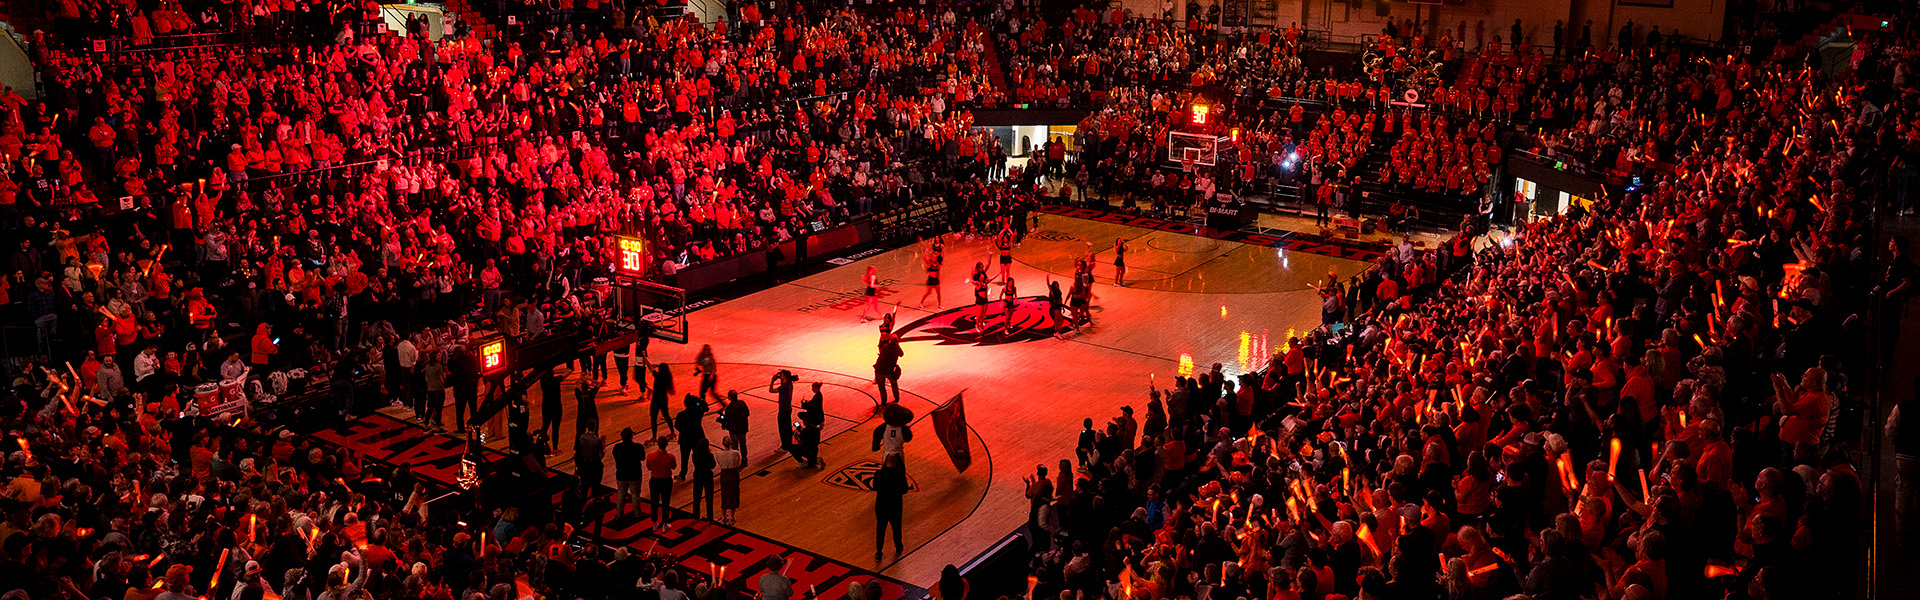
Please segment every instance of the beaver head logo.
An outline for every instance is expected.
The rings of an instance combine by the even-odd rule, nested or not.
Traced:
[[[916,320],[897,330],[902,342],[917,341],[932,341],[944,345],[968,344],[981,345],[996,345],[1015,342],[1027,342],[1051,338],[1061,322],[1054,313],[1047,297],[1034,296],[1015,299],[1009,313],[1007,303],[996,300],[986,304],[983,320],[979,306],[971,305],[951,309]]]

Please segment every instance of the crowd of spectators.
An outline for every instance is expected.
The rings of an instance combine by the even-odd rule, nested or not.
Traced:
[[[1851,572],[1865,522],[1845,418],[1852,378],[1872,364],[1858,338],[1870,322],[1869,187],[1889,150],[1920,134],[1903,76],[1913,59],[1904,31],[1866,36],[1848,75],[1805,70],[1787,45],[1763,56],[1715,56],[1672,45],[1587,53],[1553,67],[1525,43],[1470,56],[1419,115],[1384,108],[1384,81],[1310,79],[1298,62],[1298,30],[1217,37],[1206,19],[1177,24],[1083,9],[1052,25],[1001,5],[984,20],[946,10],[776,10],[745,2],[730,20],[583,19],[573,12],[515,38],[362,35],[377,13],[351,5],[200,3],[129,6],[72,0],[51,6],[56,30],[28,36],[48,92],[37,101],[0,93],[0,217],[13,240],[0,305],[7,326],[32,329],[37,358],[11,357],[0,425],[7,437],[0,573],[8,598],[479,598],[620,596],[636,580],[665,600],[715,593],[658,558],[568,545],[580,502],[538,517],[507,510],[460,522],[433,518],[426,487],[408,471],[365,464],[242,414],[204,414],[200,383],[231,381],[259,407],[278,396],[323,390],[343,414],[359,410],[354,381],[372,378],[379,400],[415,401],[430,425],[450,395],[459,429],[472,405],[475,327],[528,336],[595,306],[588,283],[607,272],[610,232],[646,234],[659,275],[913,200],[935,180],[950,179],[981,234],[1032,201],[1029,191],[983,182],[1004,169],[999,141],[973,127],[967,107],[1015,102],[1100,104],[1068,169],[1055,141],[1022,176],[1064,175],[1079,187],[1180,208],[1293,166],[1352,169],[1376,134],[1397,137],[1389,184],[1450,191],[1485,181],[1493,122],[1532,121],[1522,146],[1647,176],[1632,193],[1490,237],[1472,221],[1437,252],[1397,245],[1366,283],[1370,311],[1295,342],[1262,374],[1197,373],[1151,395],[1142,421],[1125,414],[1032,484],[1035,589],[1061,597],[1124,598],[1561,598],[1812,597],[1819,573]],[[1309,126],[1289,104],[1247,130],[1229,170],[1149,168],[1182,107],[1177,89],[1233,85],[1335,103]],[[207,30],[259,19],[310,21],[323,40],[91,54],[80,39]],[[1006,91],[994,88],[989,45],[1005,42]]]
[[[1913,63],[1900,30],[1867,35],[1852,71],[1839,75],[1800,69],[1795,54],[1729,59],[1666,46],[1624,55],[1580,84],[1606,128],[1567,120],[1540,133],[1572,158],[1647,141],[1641,160],[1619,164],[1646,182],[1628,193],[1501,233],[1468,226],[1436,251],[1398,245],[1373,272],[1371,310],[1291,343],[1263,371],[1237,375],[1213,366],[1148,394],[1142,418],[1132,408],[1081,435],[1074,458],[1039,467],[1029,478],[1032,586],[1039,597],[1080,598],[1775,598],[1852,597],[1866,526],[1861,465],[1859,382],[1877,365],[1865,339],[1874,318],[1898,318],[1913,278],[1902,240],[1893,241],[1895,268],[1875,272],[1870,190],[1911,134],[1913,90],[1894,80]],[[1435,173],[1422,164],[1438,138],[1485,143],[1478,130],[1429,115],[1403,131],[1409,185]],[[1450,142],[1461,167],[1483,157],[1465,143]]]
[[[475,337],[484,330],[530,338],[601,307],[591,282],[609,271],[612,232],[647,235],[654,274],[769,245],[909,201],[947,177],[983,175],[992,146],[963,108],[995,93],[981,72],[984,31],[977,21],[931,11],[778,10],[744,2],[733,21],[581,18],[596,2],[512,37],[436,36],[415,19],[400,36],[368,25],[378,13],[325,11],[315,27],[277,26],[287,39],[264,43],[176,46],[139,38],[96,54],[86,40],[146,37],[145,27],[121,20],[135,7],[69,2],[52,7],[55,28],[27,36],[46,86],[39,100],[0,94],[0,215],[6,219],[8,266],[0,306],[21,355],[7,357],[8,393],[0,413],[9,446],[0,564],[10,597],[512,598],[526,585],[552,596],[608,597],[638,581],[665,598],[712,594],[697,576],[664,566],[673,561],[568,545],[581,502],[544,514],[429,515],[425,484],[408,471],[366,465],[265,420],[298,397],[345,416],[390,402],[411,404],[423,425],[466,430],[479,378]],[[68,19],[75,6],[121,16]],[[175,5],[139,8],[169,16]]]

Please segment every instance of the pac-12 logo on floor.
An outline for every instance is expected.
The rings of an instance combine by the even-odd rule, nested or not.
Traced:
[[[1009,316],[1006,303],[995,299],[986,305],[983,320],[979,305],[970,305],[951,309],[922,318],[899,328],[897,332],[903,342],[920,341],[932,341],[944,345],[970,344],[979,345],[997,345],[1006,343],[1035,341],[1052,338],[1060,322],[1053,313],[1046,297],[1034,296],[1015,299]]]
[[[875,491],[873,480],[883,464],[878,461],[863,460],[843,467],[828,477],[826,483],[833,486],[856,491]],[[909,492],[918,490],[917,483],[908,475],[907,480],[907,487]]]

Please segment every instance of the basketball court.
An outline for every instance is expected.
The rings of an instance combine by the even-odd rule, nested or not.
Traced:
[[[1250,235],[1082,209],[1043,207],[1035,228],[1017,249],[1011,273],[1024,300],[1016,308],[1017,334],[998,335],[1000,285],[993,285],[986,334],[979,333],[967,277],[976,261],[997,276],[999,267],[988,242],[948,235],[941,308],[918,305],[925,291],[921,244],[874,254],[817,274],[696,311],[689,316],[689,345],[653,342],[651,359],[673,365],[678,397],[698,390],[691,364],[703,343],[714,346],[722,390],[737,390],[752,410],[737,529],[913,584],[931,585],[944,565],[965,563],[1024,523],[1028,509],[1022,478],[1071,456],[1083,417],[1102,426],[1130,404],[1143,416],[1150,386],[1165,386],[1179,373],[1208,370],[1216,362],[1230,375],[1261,369],[1291,333],[1318,326],[1320,298],[1309,283],[1361,273],[1378,253],[1372,245],[1303,234]],[[900,386],[917,419],[905,453],[913,490],[906,496],[905,556],[888,549],[876,563],[872,493],[865,485],[881,459],[872,446],[876,389],[870,380],[877,351],[878,321],[862,323],[862,277],[868,264],[878,268],[882,309],[896,312],[905,350]],[[782,368],[799,375],[794,402],[807,399],[812,382],[822,382],[827,416],[821,452],[825,468],[804,469],[779,448],[772,376]],[[1044,320],[1047,282],[1070,283],[1074,262],[1090,253],[1098,263],[1093,330],[1060,340]],[[611,447],[622,428],[632,427],[642,442],[655,437],[639,387],[624,396],[611,381],[600,396],[601,433]],[[958,470],[935,435],[928,413],[963,394],[972,459],[966,471]],[[573,377],[568,377],[562,440],[549,466],[572,472]],[[1113,286],[1114,239],[1127,239],[1127,286]],[[678,483],[675,504],[691,509],[690,484]],[[716,446],[725,434],[710,416],[707,436]]]

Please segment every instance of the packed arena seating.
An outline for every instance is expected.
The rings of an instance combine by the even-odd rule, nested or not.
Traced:
[[[968,108],[1031,102],[1098,107],[1072,169],[1028,168],[1025,177],[1074,176],[1121,204],[1189,206],[1215,190],[1294,176],[1293,160],[1406,194],[1471,189],[1499,148],[1520,148],[1645,178],[1634,192],[1499,233],[1473,219],[1437,251],[1397,245],[1329,319],[1344,324],[1293,342],[1266,372],[1234,378],[1204,371],[1148,398],[1142,420],[1124,415],[1032,481],[1030,592],[1062,598],[1543,598],[1846,597],[1850,572],[1865,528],[1849,383],[1873,366],[1863,332],[1912,295],[1912,263],[1901,253],[1883,277],[1865,240],[1892,151],[1920,137],[1905,76],[1914,60],[1911,31],[1867,32],[1848,73],[1804,70],[1804,55],[1763,28],[1739,32],[1759,54],[1714,54],[1679,45],[1598,49],[1555,64],[1528,47],[1469,53],[1435,36],[1452,83],[1418,113],[1385,107],[1379,79],[1406,68],[1391,58],[1361,78],[1312,77],[1298,64],[1297,30],[1218,35],[1205,23],[1179,24],[1083,9],[1062,20],[1000,6],[994,12],[797,10],[772,14],[749,2],[719,25],[517,11],[543,26],[515,39],[371,35],[366,7],[167,2],[138,15],[101,2],[51,2],[50,30],[27,36],[48,89],[38,101],[0,94],[0,209],[10,257],[0,300],[6,326],[31,329],[36,355],[7,357],[5,523],[0,525],[0,584],[7,598],[402,598],[627,597],[638,582],[663,598],[720,597],[657,557],[572,548],[564,520],[525,527],[512,512],[470,524],[429,518],[422,486],[252,419],[213,421],[191,397],[201,383],[241,380],[254,400],[317,391],[347,414],[360,401],[444,392],[477,379],[470,333],[481,325],[520,336],[593,306],[580,290],[609,267],[608,233],[639,230],[653,242],[656,274],[784,240],[816,222],[839,222],[951,186],[981,224],[1031,197],[988,180],[998,142],[972,129]],[[1158,169],[1179,89],[1238,85],[1273,113],[1230,173]],[[324,37],[244,46],[131,43],[157,49],[91,54],[85,40],[212,31],[281,20]],[[1380,49],[1427,48],[1427,36],[1383,36]]]
[[[1887,37],[1874,39],[1860,70],[1839,77],[1770,60],[1747,62],[1667,48],[1635,51],[1576,83],[1605,94],[1574,93],[1578,122],[1544,130],[1532,143],[1645,176],[1646,184],[1626,195],[1502,233],[1473,259],[1438,268],[1410,246],[1383,259],[1379,276],[1410,292],[1361,315],[1342,333],[1298,339],[1263,376],[1224,377],[1217,366],[1147,397],[1143,419],[1127,411],[1079,442],[1076,457],[1031,477],[1034,588],[1064,598],[1552,598],[1851,597],[1864,524],[1854,382],[1873,367],[1865,329],[1872,298],[1905,287],[1911,275],[1877,279],[1864,242],[1875,200],[1856,191],[1877,183],[1911,115],[1876,110],[1911,103],[1911,89],[1887,87],[1897,68],[1913,59]],[[1704,93],[1703,81],[1731,94]]]

